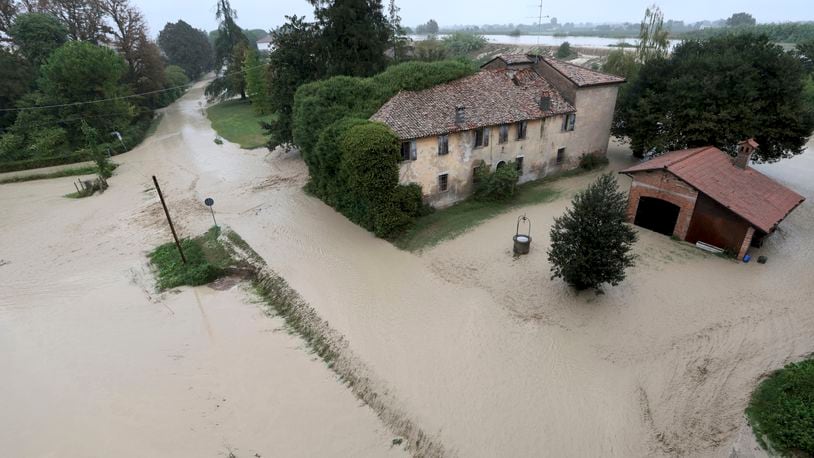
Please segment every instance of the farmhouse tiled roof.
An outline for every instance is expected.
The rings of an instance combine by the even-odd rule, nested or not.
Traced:
[[[549,57],[539,56],[542,60],[567,78],[577,86],[582,87],[611,84],[621,84],[627,81],[623,78],[593,70]]]
[[[529,64],[534,62],[532,56],[525,54],[502,54],[494,58],[503,60],[506,64],[510,65],[523,64]]]
[[[496,70],[483,70],[471,76],[421,91],[401,92],[387,102],[371,119],[387,124],[401,139],[414,139],[446,133],[474,129],[479,127],[504,124],[553,116],[576,111],[551,84],[531,69],[516,70],[500,69]],[[547,109],[543,110],[541,99],[550,98]],[[458,108],[463,108],[462,120],[457,117]]]
[[[802,196],[751,168],[742,169],[734,165],[730,156],[717,148],[711,146],[670,152],[622,171],[626,174],[660,169],[668,171],[738,215],[763,232],[770,233],[785,217],[806,199]]]

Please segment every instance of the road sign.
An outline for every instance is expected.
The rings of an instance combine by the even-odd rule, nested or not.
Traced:
[[[211,198],[206,198],[204,202],[206,206],[211,207],[214,205],[214,200]]]

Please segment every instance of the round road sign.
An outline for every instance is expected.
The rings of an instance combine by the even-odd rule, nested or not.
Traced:
[[[211,198],[206,198],[204,202],[206,206],[211,207],[214,205],[214,200]]]

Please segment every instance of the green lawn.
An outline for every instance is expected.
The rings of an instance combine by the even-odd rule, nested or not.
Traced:
[[[789,364],[783,369],[776,372],[761,383],[754,393],[746,413],[758,441],[764,448],[769,448],[777,454],[783,456],[814,457],[814,358],[797,363]]]
[[[552,201],[558,197],[560,193],[552,188],[552,179],[544,179],[519,185],[517,193],[510,202],[481,202],[473,199],[469,199],[444,209],[438,210],[428,215],[417,218],[415,224],[403,234],[392,242],[401,249],[414,252],[437,245],[442,241],[454,238],[493,217],[511,210],[520,206],[529,205]]]
[[[267,142],[264,132],[259,123],[263,121],[270,122],[275,115],[268,115],[260,116],[256,114],[248,101],[230,100],[211,106],[207,111],[213,128],[222,137],[230,142],[238,144],[245,149],[253,149],[265,146]]]
[[[213,227],[203,235],[193,238],[182,239],[181,243],[187,262],[183,262],[174,242],[168,242],[152,251],[148,256],[157,272],[157,285],[160,290],[165,290],[184,285],[195,286],[209,283],[227,274],[228,268],[234,266],[236,262],[224,246],[218,239],[220,232],[219,227]]]

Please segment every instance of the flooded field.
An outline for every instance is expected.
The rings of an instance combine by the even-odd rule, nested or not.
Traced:
[[[759,252],[769,257],[768,265],[741,264],[704,254],[689,246],[643,230],[636,249],[640,259],[627,281],[602,295],[574,293],[559,281],[551,281],[545,254],[549,226],[568,204],[570,195],[593,179],[587,175],[560,181],[561,200],[522,209],[533,220],[532,254],[515,260],[510,253],[517,212],[508,213],[419,255],[404,252],[362,230],[300,189],[308,173],[295,153],[245,151],[231,145],[218,146],[200,106],[201,86],[167,109],[157,134],[132,152],[115,159],[122,164],[105,195],[77,201],[60,197],[71,191],[71,178],[0,186],[0,231],[0,367],[13,376],[0,378],[0,405],[9,406],[0,417],[0,449],[14,456],[223,456],[231,446],[237,456],[379,456],[404,453],[391,445],[392,436],[369,408],[363,407],[320,361],[313,361],[298,339],[278,331],[281,322],[267,318],[239,287],[220,293],[204,287],[155,296],[143,254],[169,237],[149,176],[157,174],[182,235],[196,235],[212,224],[202,199],[213,196],[219,222],[230,225],[349,342],[350,349],[374,372],[396,404],[454,456],[636,456],[659,455],[728,456],[739,430],[749,393],[763,374],[814,351],[814,286],[809,279],[814,260],[814,157],[810,154],[759,168],[809,197]],[[613,168],[621,168],[629,159],[624,147],[612,145]]]

